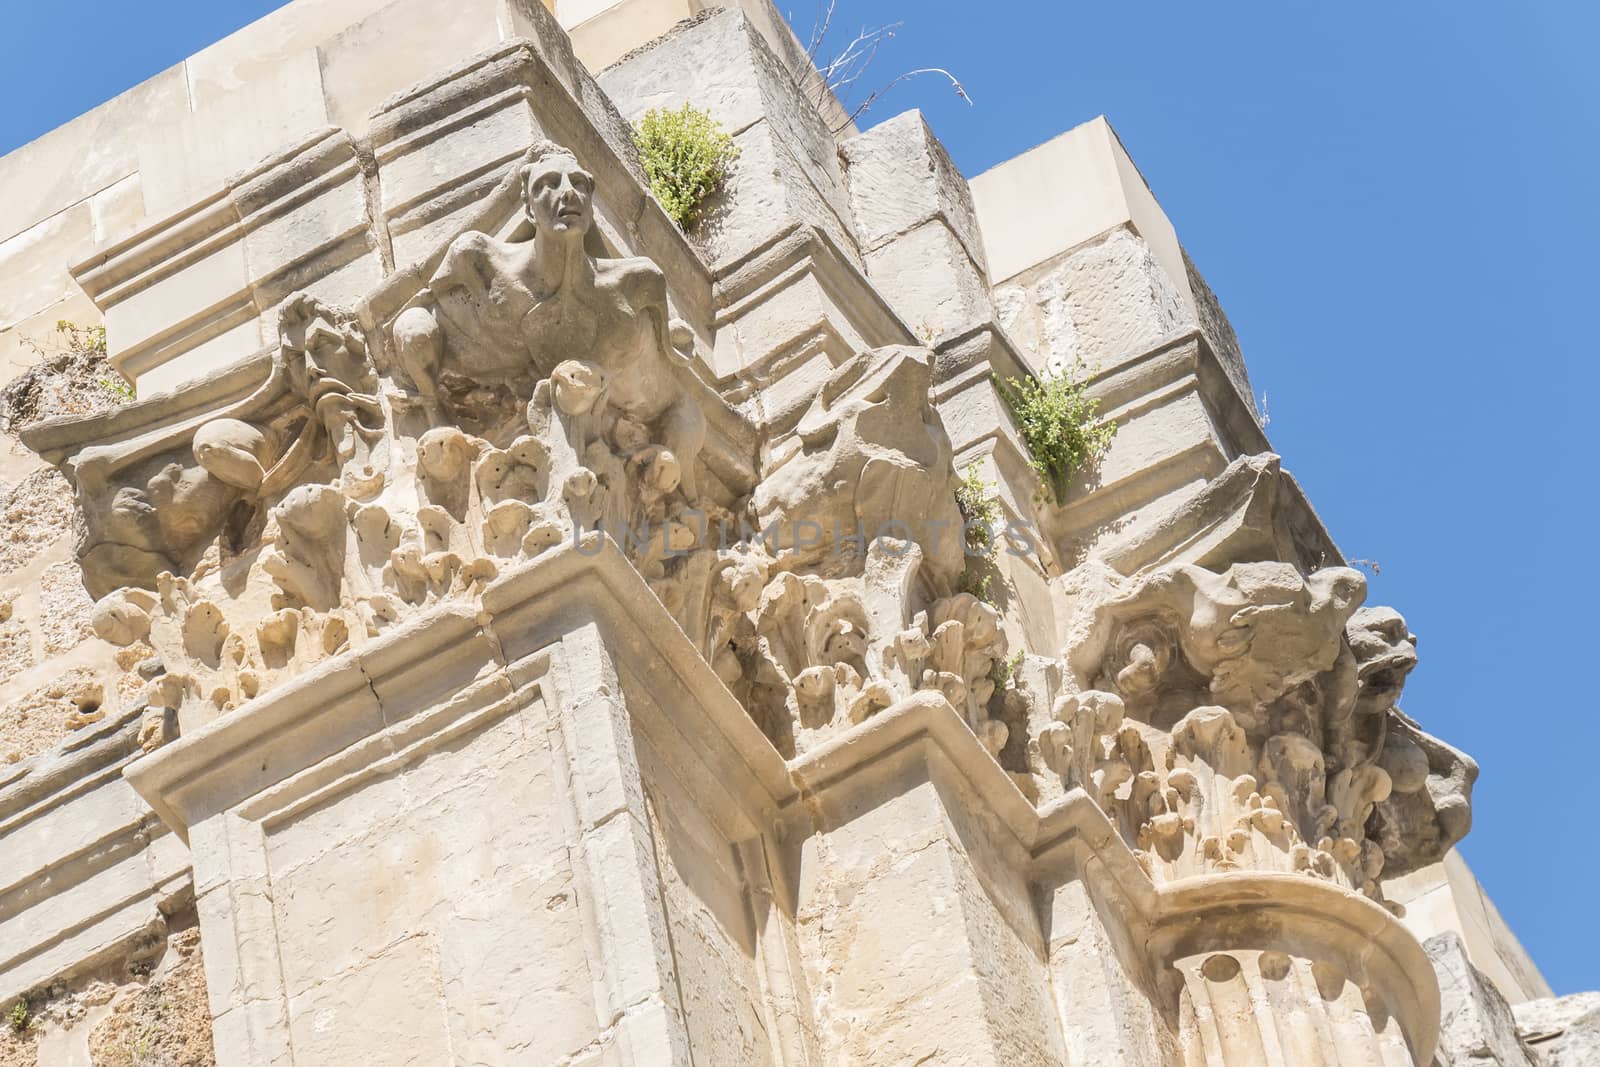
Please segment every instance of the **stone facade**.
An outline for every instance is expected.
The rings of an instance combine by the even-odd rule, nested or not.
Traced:
[[[1600,1031],[1589,999],[1555,1000],[1451,847],[1469,830],[1475,764],[1399,708],[1416,643],[1399,612],[1375,605],[1267,441],[1228,320],[1105,120],[1089,122],[968,182],[915,111],[857,131],[767,1],[299,0],[0,162],[0,359],[9,384],[0,405],[0,1001],[21,1005],[0,1040],[0,1064],[875,1064],[1376,1065],[1586,1063]],[[1082,367],[1117,437],[1058,504],[1046,499],[994,379]],[[681,234],[650,197],[628,126],[649,108],[685,103],[709,109],[741,151],[702,224]],[[971,557],[956,488],[973,471],[997,515],[993,560]],[[60,319],[106,327],[105,350],[39,351]]]

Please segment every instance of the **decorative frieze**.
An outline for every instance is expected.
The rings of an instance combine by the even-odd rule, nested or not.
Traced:
[[[1090,388],[1121,427],[1118,450],[1054,506],[1038,499],[1023,444],[991,382],[1055,359],[992,321],[1022,322],[987,282],[984,213],[918,115],[837,139],[741,11],[710,14],[602,76],[632,109],[679,85],[668,61],[728,45],[728,68],[696,72],[747,147],[714,230],[686,239],[644,193],[622,118],[540,6],[503,9],[531,37],[505,42],[388,100],[353,135],[325,130],[176,215],[106,248],[75,275],[108,315],[116,360],[132,371],[212,363],[216,374],[114,411],[27,426],[22,439],[71,482],[88,621],[107,653],[81,726],[90,748],[0,776],[0,812],[22,836],[78,811],[100,841],[28,859],[91,885],[137,859],[130,902],[199,912],[219,1063],[375,1062],[396,1042],[427,1062],[815,1063],[1428,1064],[1441,1016],[1429,959],[1383,900],[1382,879],[1436,862],[1467,830],[1475,765],[1398,710],[1417,650],[1399,613],[1363,606],[1366,590],[1268,447],[1219,312],[1138,195],[1096,241],[1022,280],[1034,312],[1105,297],[1138,271],[1167,273],[1161,330],[1134,332]],[[25,878],[0,889],[0,931],[30,926],[0,976],[39,982],[138,934],[127,914],[35,923],[42,891]],[[959,471],[993,483],[992,585],[967,581],[974,539],[955,497]],[[0,655],[33,662],[33,635],[0,597]],[[80,779],[117,802],[116,818],[64,793]],[[49,632],[76,642],[82,609]]]

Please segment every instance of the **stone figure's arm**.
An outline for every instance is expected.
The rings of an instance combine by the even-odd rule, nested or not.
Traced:
[[[485,292],[491,287],[482,267],[490,253],[486,235],[471,230],[459,236],[451,245],[428,284],[428,288],[436,295],[460,288],[473,292]]]
[[[401,313],[393,324],[392,331],[400,367],[423,396],[431,400],[435,392],[435,384],[442,357],[442,337],[439,325],[432,310],[420,304],[415,304]]]
[[[482,293],[490,289],[481,267],[487,254],[486,235],[469,231],[457,238],[451,245],[427,286],[395,320],[392,330],[401,368],[420,393],[431,402],[443,355],[443,337],[434,310],[436,296],[458,289]]]
[[[691,363],[694,358],[692,335],[685,324],[671,320],[664,275],[654,263],[646,259],[626,260],[627,268],[623,276],[624,293],[638,313],[647,317],[655,340],[662,353],[675,363]]]

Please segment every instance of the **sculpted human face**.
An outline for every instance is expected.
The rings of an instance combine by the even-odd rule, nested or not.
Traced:
[[[553,155],[533,165],[527,177],[528,212],[538,232],[548,234],[585,234],[592,226],[594,180],[573,158],[562,155]]]

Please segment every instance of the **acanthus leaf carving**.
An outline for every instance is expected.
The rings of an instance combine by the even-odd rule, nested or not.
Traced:
[[[1395,707],[1406,676],[1416,663],[1413,640],[1392,608],[1359,608],[1366,584],[1358,572],[1336,567],[1304,575],[1284,563],[1243,563],[1217,573],[1179,563],[1124,579],[1086,564],[1066,580],[1078,606],[1066,649],[1070,689],[1061,706],[1113,696],[1125,703],[1127,744],[1111,742],[1108,723],[1095,737],[1069,713],[1041,733],[1039,746],[1064,786],[1086,785],[1085,745],[1096,760],[1121,760],[1116,792],[1108,795],[1091,790],[1155,874],[1170,878],[1214,867],[1299,870],[1381,897],[1378,883],[1388,862],[1409,870],[1397,825],[1430,822],[1433,829],[1416,832],[1434,859],[1466,809],[1464,765],[1440,752],[1435,771],[1418,734]],[[1435,817],[1430,798],[1454,784],[1455,795]]]
[[[1475,765],[1417,729],[1395,706],[1416,654],[1402,618],[1387,609],[1358,609],[1366,588],[1360,573],[1338,566],[1306,574],[1287,562],[1239,563],[1221,572],[1179,563],[1125,577],[1089,562],[1063,578],[1059,590],[1073,609],[1052,716],[1023,707],[1042,695],[998,687],[1011,643],[997,608],[959,588],[964,548],[949,438],[931,401],[932,356],[908,345],[863,352],[835,367],[790,435],[740,439],[761,479],[735,486],[710,472],[707,410],[731,411],[695,370],[694,333],[673,318],[665,276],[650,260],[610,257],[595,223],[592,179],[569,151],[540,142],[513,169],[524,216],[496,236],[475,229],[450,240],[406,292],[354,313],[300,294],[285,302],[265,379],[231,404],[76,449],[65,459],[86,518],[81,554],[98,634],[162,668],[149,705],[192,726],[440,601],[462,596],[563,541],[610,535],[782,752],[796,754],[919,692],[938,692],[1028,793],[1080,787],[1101,804],[1153,873],[1165,878],[1241,865],[1306,870],[1372,892],[1378,875],[1437,855],[1464,832]]]

